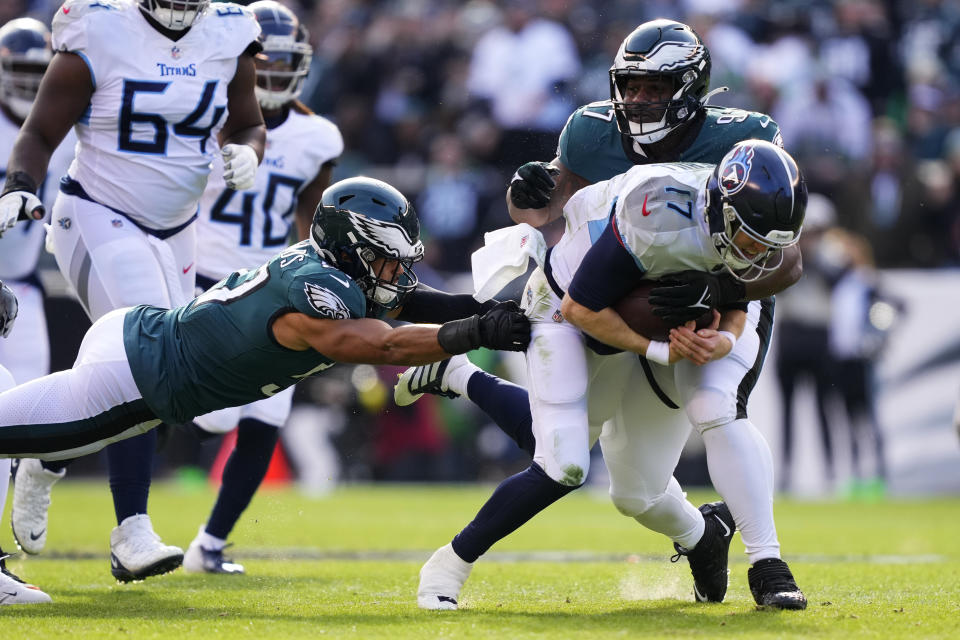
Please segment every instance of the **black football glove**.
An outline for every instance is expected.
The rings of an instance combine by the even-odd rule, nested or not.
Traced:
[[[559,170],[545,162],[530,162],[521,166],[511,179],[510,190],[510,198],[513,205],[518,208],[525,209],[542,209],[549,204],[552,191],[556,185],[554,177],[559,174]]]
[[[15,295],[11,289],[0,281],[0,337],[6,338],[11,331],[18,313],[18,303]]]
[[[447,352],[453,354],[460,354],[482,347],[494,350],[517,351],[525,351],[530,342],[530,323],[516,302],[511,300],[497,304],[482,316],[475,315],[465,319],[448,322],[441,326],[437,338],[442,348]]]
[[[671,325],[679,325],[698,318],[711,309],[733,306],[742,301],[746,293],[745,285],[728,273],[717,274],[693,270],[689,270],[667,276],[660,281],[662,285],[652,289],[648,299],[650,304],[654,306],[653,313]]]

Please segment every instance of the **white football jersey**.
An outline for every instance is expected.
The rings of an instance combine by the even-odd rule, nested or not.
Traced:
[[[178,226],[195,214],[214,157],[219,155],[217,136],[227,117],[227,89],[236,72],[238,56],[259,36],[260,28],[251,11],[232,3],[212,4],[181,39],[174,42],[152,27],[132,0],[67,0],[54,16],[52,27],[54,50],[79,54],[88,65],[94,86],[91,103],[75,127],[79,140],[77,156],[69,172],[93,200],[122,212],[150,229],[166,229]]]
[[[287,245],[291,227],[295,225],[295,213],[299,194],[316,178],[323,164],[341,155],[343,148],[342,136],[334,124],[321,116],[301,114],[291,109],[286,120],[278,126],[268,130],[263,161],[257,171],[255,185],[249,191],[238,192],[227,188],[224,182],[222,158],[215,158],[208,185],[201,199],[198,241],[197,273],[218,281],[239,268],[259,266]]]
[[[45,238],[45,230],[41,221],[30,220],[18,222],[14,228],[6,231],[0,239],[0,280],[16,280],[25,278],[35,270]],[[46,178],[38,187],[38,195],[47,211],[46,222],[48,219],[58,192],[59,180],[65,175],[74,155],[77,139],[75,134],[71,129],[51,157]],[[0,111],[0,181],[6,176],[6,164],[19,131],[19,127]]]
[[[667,274],[689,269],[710,270],[723,263],[710,235],[705,215],[706,197],[704,186],[714,169],[713,165],[689,163],[638,165],[611,179],[588,186],[575,193],[563,208],[566,225],[564,234],[551,253],[550,264],[555,281],[564,291],[568,288],[584,256],[613,218],[624,245],[650,279],[657,279]]]

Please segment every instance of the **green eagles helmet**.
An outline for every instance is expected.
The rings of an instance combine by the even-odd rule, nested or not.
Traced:
[[[355,177],[338,182],[325,189],[315,212],[311,229],[311,243],[326,259],[354,280],[363,291],[368,301],[368,315],[374,317],[402,305],[403,299],[417,287],[418,279],[412,268],[414,263],[422,259],[424,250],[419,237],[419,222],[412,204],[395,188],[381,181],[365,177]],[[383,269],[375,270],[373,264],[378,258],[398,261],[401,267],[392,279],[381,277]]]

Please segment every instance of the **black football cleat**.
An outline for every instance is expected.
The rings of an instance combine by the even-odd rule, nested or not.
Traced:
[[[803,593],[799,588],[787,564],[779,558],[768,558],[756,562],[748,571],[748,580],[751,592],[758,606],[781,609],[802,610],[807,607],[807,601]]]
[[[694,594],[697,602],[722,602],[727,590],[729,579],[728,556],[730,543],[736,529],[733,517],[724,502],[706,503],[698,508],[705,520],[704,534],[693,549],[686,549],[675,543],[676,554],[670,558],[672,562],[678,561],[681,555],[687,557],[694,580]]]

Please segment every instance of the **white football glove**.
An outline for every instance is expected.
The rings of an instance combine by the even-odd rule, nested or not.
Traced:
[[[0,197],[0,235],[15,225],[18,219],[30,219],[36,217],[32,214],[39,210],[39,214],[36,218],[42,217],[45,212],[43,205],[37,196],[27,191],[12,191]]]
[[[231,189],[241,191],[251,189],[254,185],[257,167],[259,161],[256,153],[251,146],[243,144],[227,144],[221,150],[224,163],[224,172],[223,176],[227,186]]]
[[[0,337],[6,338],[12,329],[15,320],[18,314],[18,303],[15,295],[12,290],[0,281]]]

